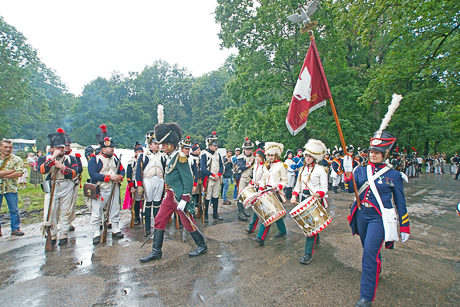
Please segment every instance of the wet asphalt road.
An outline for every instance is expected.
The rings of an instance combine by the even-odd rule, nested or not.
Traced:
[[[300,229],[289,216],[285,219],[289,234],[282,238],[273,238],[278,229],[273,225],[263,248],[251,240],[255,235],[246,234],[247,223],[236,221],[236,205],[221,206],[220,212],[225,221],[215,224],[212,218],[207,226],[198,225],[208,239],[208,253],[192,259],[187,254],[196,247],[186,230],[176,230],[173,224],[167,226],[162,260],[141,264],[138,259],[151,251],[151,242],[139,249],[144,239],[142,227],[129,228],[130,212],[122,212],[125,238],[112,241],[109,232],[107,244],[93,246],[88,214],[81,214],[75,223],[77,230],[71,233],[69,245],[62,247],[55,246],[52,252],[44,252],[45,240],[40,237],[38,224],[23,227],[26,235],[20,238],[10,236],[7,225],[3,225],[4,237],[0,239],[0,306],[254,306],[353,306],[359,298],[362,249],[358,237],[353,237],[346,219],[352,196],[345,193],[330,194],[329,199],[332,222],[321,234],[321,245],[315,250],[313,262],[306,266],[298,263],[304,249],[305,238]],[[424,174],[404,185],[411,224],[411,239],[406,243],[397,242],[395,250],[382,250],[383,268],[373,306],[458,306],[460,302],[460,220],[455,213],[455,205],[460,202],[459,181],[454,181],[450,175]],[[294,205],[288,204],[285,208],[289,211]]]

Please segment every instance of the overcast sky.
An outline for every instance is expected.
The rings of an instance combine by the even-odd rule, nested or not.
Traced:
[[[126,75],[130,71],[140,71],[147,65],[152,65],[154,61],[162,59],[172,65],[176,63],[192,72],[193,76],[200,76],[220,67],[228,56],[237,50],[220,50],[218,37],[219,25],[215,23],[213,12],[217,4],[215,0],[177,0],[173,1],[145,0],[91,0],[68,1],[62,0],[7,0],[0,0],[0,14],[8,24],[12,25],[28,39],[28,43],[37,50],[41,61],[56,72],[72,93],[79,95],[85,85],[99,76],[108,78],[115,69]]]

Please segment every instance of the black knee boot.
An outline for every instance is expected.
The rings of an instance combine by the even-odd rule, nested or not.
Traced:
[[[153,244],[152,248],[152,252],[148,255],[144,257],[140,258],[140,262],[144,263],[153,260],[158,260],[162,258],[162,250],[164,235],[164,230],[162,230],[154,228]]]
[[[211,198],[211,202],[213,206],[213,219],[218,219],[219,221],[223,221],[223,219],[218,213],[218,198]]]
[[[150,235],[151,233],[151,216],[152,202],[146,202],[145,207],[144,213],[145,223],[145,232],[146,236]]]
[[[134,224],[136,225],[140,224],[140,201],[135,201],[134,208]]]
[[[191,257],[198,256],[207,252],[207,246],[202,235],[197,231],[193,231],[195,232],[190,232],[190,234],[197,245],[197,248],[193,251],[189,253],[190,258]]]
[[[290,187],[286,187],[285,190],[286,197],[289,201],[292,197],[292,189],[294,188]]]
[[[208,218],[208,214],[209,204],[210,200],[205,200],[204,218],[204,222],[207,223],[209,222]]]
[[[345,186],[344,182],[341,182],[340,184],[341,190],[339,191],[343,192],[347,192],[346,188],[345,190]]]
[[[152,206],[153,216],[155,220],[156,215],[157,215],[160,208],[161,202],[162,201],[154,201]]]
[[[195,204],[196,209],[199,205],[199,194],[195,194],[191,196],[194,198]]]
[[[247,221],[247,218],[245,214],[243,204],[239,201],[237,202],[238,212],[238,219],[243,221]]]

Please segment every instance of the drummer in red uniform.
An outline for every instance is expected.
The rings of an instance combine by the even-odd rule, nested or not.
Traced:
[[[320,200],[324,208],[327,208],[327,203],[325,196],[328,191],[328,176],[326,170],[321,164],[321,162],[327,152],[327,148],[320,140],[310,139],[305,145],[303,154],[305,158],[304,161],[304,165],[299,171],[299,175],[297,179],[291,200],[291,203],[295,203],[298,196],[299,196],[299,202],[301,202],[311,195],[319,200]],[[310,237],[306,236],[305,251],[305,255],[300,258],[300,263],[307,265],[311,262],[315,246],[319,245],[320,241],[319,233]]]
[[[279,159],[284,149],[284,144],[273,142],[265,142],[265,153],[269,161],[266,166],[268,170],[260,181],[259,184],[259,192],[269,188],[274,193],[283,193],[283,188],[288,184],[287,175],[287,171],[283,163]],[[267,226],[261,225],[257,237],[253,240],[264,246],[264,242],[271,225]],[[279,231],[275,236],[275,238],[285,236],[287,232],[283,218],[280,218],[275,222]]]

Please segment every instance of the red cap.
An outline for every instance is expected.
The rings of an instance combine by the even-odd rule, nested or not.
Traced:
[[[58,128],[57,131],[59,133],[65,134],[64,130],[62,128]]]
[[[101,125],[100,128],[101,129],[103,133],[107,133],[106,127],[107,129],[106,125]]]

